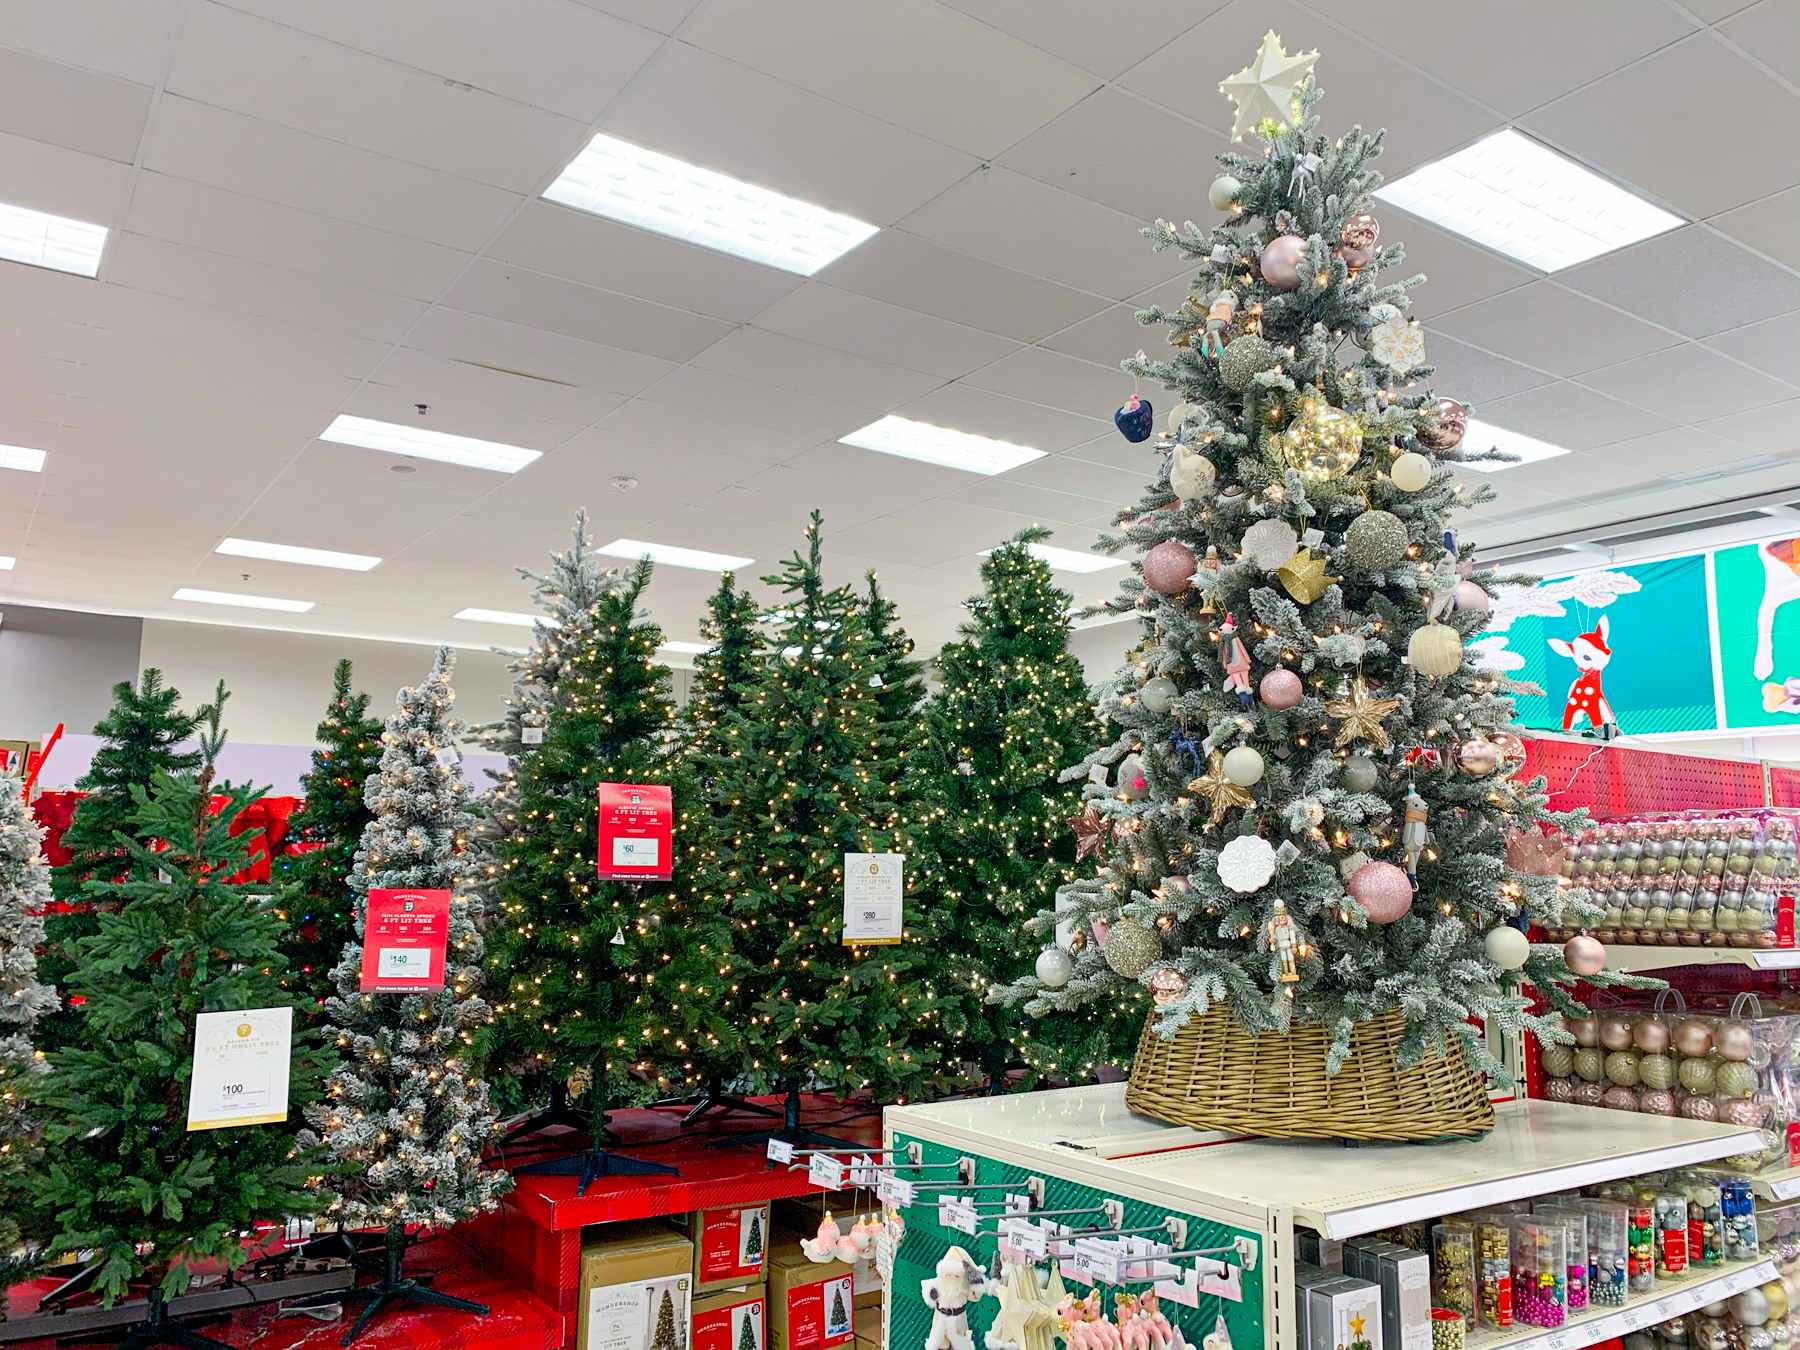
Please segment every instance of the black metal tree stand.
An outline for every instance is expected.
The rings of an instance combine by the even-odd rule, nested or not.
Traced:
[[[500,1138],[501,1146],[557,1126],[564,1126],[579,1131],[585,1131],[590,1123],[588,1116],[571,1105],[565,1081],[553,1078],[549,1085],[550,1095],[548,1106],[541,1110],[530,1113],[513,1123]],[[595,1143],[610,1142],[596,1139]]]
[[[800,1120],[800,1091],[798,1085],[789,1083],[783,1098],[781,1129],[775,1130],[724,1135],[712,1143],[712,1147],[735,1147],[774,1140],[784,1142],[796,1147],[835,1150],[859,1147],[851,1141],[822,1133],[803,1126]]]
[[[488,1315],[488,1305],[442,1293],[417,1280],[403,1277],[402,1266],[408,1240],[404,1225],[391,1225],[385,1232],[385,1268],[382,1277],[373,1284],[359,1287],[333,1296],[344,1300],[366,1298],[371,1300],[339,1342],[344,1346],[350,1346],[389,1304],[408,1301],[456,1310],[479,1316]],[[181,1342],[191,1346],[191,1350],[209,1350],[218,1343],[196,1338],[196,1342]]]
[[[710,1079],[697,1098],[690,1099],[690,1108],[682,1117],[682,1126],[692,1125],[709,1112],[717,1111],[722,1114],[742,1113],[770,1117],[780,1116],[781,1112],[770,1106],[727,1092],[720,1079]]]
[[[584,1119],[567,1107],[565,1096],[563,1109],[591,1135],[592,1147],[567,1155],[512,1167],[513,1175],[551,1175],[574,1176],[578,1179],[577,1195],[583,1195],[594,1180],[608,1176],[675,1175],[678,1168],[619,1154],[601,1146],[616,1141],[605,1128],[606,1114],[598,1100],[600,1076],[596,1073],[591,1093],[595,1100],[590,1116]]]
[[[186,1350],[234,1350],[230,1346],[192,1330],[189,1326],[175,1320],[169,1313],[166,1300],[160,1290],[153,1288],[148,1297],[148,1314],[145,1320],[127,1328],[120,1350],[145,1350],[152,1346],[169,1346],[182,1347]]]

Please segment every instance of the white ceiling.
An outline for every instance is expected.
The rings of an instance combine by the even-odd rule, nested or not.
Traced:
[[[1442,388],[1486,419],[1578,452],[1494,477],[1504,496],[1469,531],[1492,545],[1800,483],[1800,24],[1793,0],[1514,0],[1504,6],[1397,0],[1141,0],[1124,11],[1090,0],[73,0],[10,0],[0,8],[0,199],[113,227],[98,282],[0,263],[0,440],[49,451],[43,475],[5,474],[0,552],[18,555],[6,598],[374,636],[516,642],[518,631],[450,620],[461,607],[526,608],[514,571],[562,543],[575,505],[589,506],[598,532],[755,556],[760,574],[793,548],[808,509],[824,509],[835,578],[876,567],[928,650],[953,632],[983,549],[1037,520],[1078,548],[1151,476],[1153,453],[1118,437],[1109,415],[1131,388],[1115,364],[1145,342],[1132,308],[1184,295],[1180,262],[1148,251],[1135,228],[1152,215],[1198,218],[1232,109],[1215,89],[1272,25],[1292,48],[1320,47],[1327,125],[1388,124],[1390,177],[1512,122],[1694,222],[1548,279],[1386,208],[1383,239],[1407,243]],[[809,281],[539,202],[536,197],[596,129],[875,222],[880,234]],[[337,411],[406,422],[423,401],[433,428],[540,448],[544,458],[513,477],[421,462],[401,476],[393,458],[315,440]],[[993,479],[838,446],[837,437],[888,412],[1039,446],[1052,456]],[[211,555],[225,534],[386,556],[361,575]],[[651,598],[671,638],[693,639],[711,575],[661,568]],[[178,585],[316,599],[310,615],[199,612],[168,598]],[[1764,466],[1690,487],[1669,478],[1742,461]],[[1062,579],[1084,599],[1111,593],[1115,572]]]

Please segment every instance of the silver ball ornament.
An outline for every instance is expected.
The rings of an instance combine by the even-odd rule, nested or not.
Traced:
[[[1280,358],[1275,347],[1265,339],[1255,334],[1243,334],[1231,340],[1226,346],[1219,359],[1220,379],[1228,391],[1241,392],[1247,389],[1256,375],[1273,368],[1279,363]]]
[[[1060,989],[1065,987],[1072,977],[1074,965],[1072,956],[1060,947],[1047,947],[1038,954],[1035,965],[1035,973],[1039,982],[1049,989]]]
[[[1352,521],[1345,534],[1346,553],[1352,565],[1369,572],[1382,572],[1394,567],[1404,560],[1409,540],[1405,525],[1398,517],[1384,510],[1372,509],[1362,512]]]
[[[1356,793],[1367,793],[1376,786],[1379,776],[1379,769],[1375,761],[1366,755],[1356,754],[1345,760],[1339,774],[1345,790]]]
[[[1160,715],[1168,712],[1179,692],[1174,682],[1165,676],[1155,676],[1145,682],[1139,691],[1139,700],[1147,710]]]
[[[1153,929],[1131,917],[1123,917],[1113,923],[1103,950],[1103,956],[1109,968],[1122,977],[1135,979],[1143,974],[1162,955],[1162,943]]]

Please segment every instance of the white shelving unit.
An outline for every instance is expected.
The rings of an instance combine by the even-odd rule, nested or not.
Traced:
[[[1770,1259],[1704,1269],[1693,1268],[1680,1277],[1658,1281],[1654,1291],[1618,1307],[1592,1307],[1571,1315],[1561,1328],[1547,1328],[1519,1325],[1503,1330],[1479,1332],[1468,1338],[1468,1350],[1575,1350],[1660,1323],[1777,1278],[1777,1267]]]
[[[1761,1146],[1757,1129],[1538,1101],[1501,1104],[1494,1131],[1478,1140],[1364,1145],[1267,1140],[1189,1129],[1134,1115],[1125,1108],[1123,1084],[886,1109],[887,1148],[899,1133],[1151,1205],[1201,1216],[1262,1235],[1265,1350],[1295,1350],[1292,1316],[1296,1226],[1331,1238],[1347,1238],[1412,1221],[1659,1170],[1704,1164]],[[1587,1311],[1556,1330],[1523,1327],[1471,1342],[1471,1350],[1496,1350],[1516,1343],[1571,1350],[1617,1335],[1634,1318],[1646,1325],[1773,1277],[1773,1267],[1756,1263],[1696,1272],[1622,1308]]]
[[[1716,947],[1697,947],[1608,943],[1606,967],[1613,970],[1638,972],[1666,969],[1687,965],[1720,964],[1738,965],[1756,970],[1777,970],[1800,969],[1800,949]]]

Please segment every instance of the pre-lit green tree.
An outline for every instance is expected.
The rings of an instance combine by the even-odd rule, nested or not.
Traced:
[[[42,831],[25,802],[20,778],[0,776],[0,1291],[32,1268],[46,1218],[35,1191],[36,1170],[41,1164],[41,1121],[30,1103],[30,1089],[48,1066],[32,1041],[35,1024],[58,1006],[55,992],[37,978],[37,949],[43,939],[42,912],[51,900],[50,874],[41,852]]]
[[[763,1254],[762,1210],[754,1210],[750,1216],[750,1231],[744,1235],[744,1256],[746,1264],[752,1264]]]
[[[1068,650],[1070,595],[1056,586],[1050,568],[1031,551],[1050,531],[1032,527],[990,553],[981,564],[983,592],[965,602],[970,617],[935,659],[939,689],[922,711],[920,736],[907,760],[909,890],[917,896],[917,920],[944,965],[936,981],[944,1059],[976,1064],[996,1083],[1015,1056],[1056,1077],[1085,1077],[1079,1058],[1063,1063],[1064,1035],[1079,1043],[1086,1033],[1073,1016],[1036,1024],[987,1002],[989,990],[1030,971],[1035,954],[1019,940],[1026,922],[1053,901],[1076,861],[1068,818],[1081,810],[1081,785],[1058,781],[1062,770],[1080,761],[1101,731],[1078,659]],[[1141,1009],[1136,1024],[1122,1024],[1126,1058],[1141,1026]]]
[[[757,626],[761,609],[750,593],[737,586],[734,574],[726,573],[707,603],[707,612],[701,623],[701,635],[707,648],[696,656],[688,699],[677,717],[678,742],[684,751],[696,757],[729,752],[721,743],[721,727],[727,712],[741,705],[751,689],[764,655]]]
[[[304,806],[292,821],[291,838],[307,850],[284,855],[275,863],[280,913],[288,923],[286,987],[315,1010],[332,991],[332,972],[353,936],[354,905],[348,883],[362,834],[372,816],[364,800],[364,782],[376,771],[381,755],[381,721],[368,713],[369,694],[352,691],[352,662],[344,658],[335,665],[331,699],[315,733],[320,744],[313,750],[311,771],[300,780]]]
[[[759,1350],[758,1341],[752,1318],[752,1310],[756,1305],[747,1305],[741,1320],[741,1328],[736,1350]]]
[[[129,1334],[128,1346],[175,1341],[193,1347],[218,1345],[170,1322],[165,1301],[185,1291],[197,1265],[210,1262],[235,1270],[248,1256],[241,1235],[256,1222],[316,1213],[326,1198],[318,1188],[318,1160],[297,1150],[293,1130],[281,1123],[190,1131],[186,1122],[197,1014],[292,1006],[279,981],[283,927],[266,900],[226,881],[247,863],[251,841],[229,827],[259,792],[215,782],[225,689],[200,714],[198,770],[157,774],[152,789],[134,788],[137,809],[116,838],[125,855],[124,880],[91,882],[87,894],[99,902],[95,933],[80,942],[72,988],[85,997],[78,1041],[54,1053],[42,1092],[47,1145],[39,1192],[57,1216],[51,1254],[90,1253],[95,1287],[108,1304],[125,1293],[131,1280],[150,1278],[148,1320]],[[290,1059],[289,1119],[317,1098],[327,1062],[310,1031],[297,1030]],[[216,812],[208,806],[215,788],[225,800]]]

